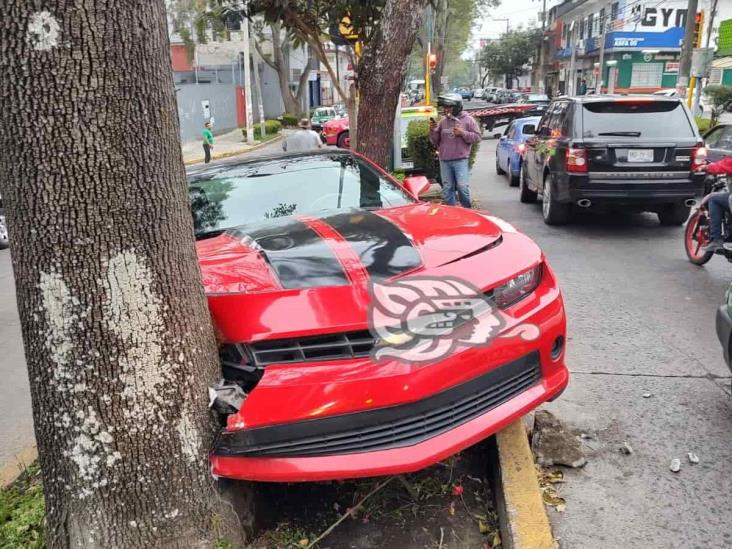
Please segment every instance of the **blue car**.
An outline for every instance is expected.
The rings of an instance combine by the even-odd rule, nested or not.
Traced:
[[[533,135],[541,117],[539,116],[534,116],[517,119],[511,122],[508,126],[504,134],[499,140],[496,150],[496,171],[498,175],[508,174],[510,186],[518,186],[526,140]]]

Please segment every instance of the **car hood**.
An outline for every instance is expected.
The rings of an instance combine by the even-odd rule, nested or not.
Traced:
[[[502,237],[502,230],[487,217],[474,210],[427,203],[377,210],[344,210],[328,212],[320,217],[292,216],[273,219],[240,227],[196,243],[204,285],[213,317],[221,338],[230,341],[241,341],[269,337],[276,333],[285,336],[283,331],[318,333],[324,329],[359,329],[365,324],[370,284],[409,275],[436,275],[443,268],[499,245]]]

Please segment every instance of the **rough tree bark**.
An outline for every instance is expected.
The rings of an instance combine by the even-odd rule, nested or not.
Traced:
[[[12,236],[11,248],[46,500],[48,547],[211,547],[219,537],[240,543],[243,534],[231,507],[218,498],[206,458],[214,430],[207,409],[207,386],[219,376],[214,339],[197,266],[181,153],[163,0],[47,0],[43,3],[7,0],[0,4],[0,94],[4,102],[0,114],[0,185]]]
[[[358,140],[355,146],[358,151],[367,155],[383,167],[388,165],[392,141],[394,119],[406,60],[412,48],[427,0],[387,0],[379,27],[364,50],[362,59],[359,65],[358,78],[360,101],[358,108]]]

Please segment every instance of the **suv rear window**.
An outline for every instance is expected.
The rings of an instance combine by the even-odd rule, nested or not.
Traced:
[[[593,102],[583,104],[583,137],[618,137],[659,138],[690,137],[694,135],[690,122],[680,102],[676,101],[644,101],[640,100],[636,102],[630,101]]]

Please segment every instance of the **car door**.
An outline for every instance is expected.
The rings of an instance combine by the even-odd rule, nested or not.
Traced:
[[[542,117],[537,126],[535,135],[526,140],[526,150],[525,155],[526,175],[528,179],[529,187],[533,189],[538,189],[541,184],[540,169],[543,169],[543,160],[544,156],[543,152],[546,147],[551,133],[550,124],[553,114],[557,102],[553,102]]]
[[[542,145],[538,150],[536,157],[535,170],[536,177],[534,181],[537,189],[543,192],[544,176],[545,168],[549,168],[551,172],[555,169],[554,160],[558,157],[557,153],[563,141],[563,136],[566,136],[566,127],[565,122],[569,109],[570,105],[568,101],[558,101],[552,106],[550,115],[547,121],[547,129],[543,133],[544,134]]]
[[[503,136],[499,140],[497,149],[498,161],[499,165],[503,170],[507,170],[511,144],[515,134],[515,122],[511,122],[507,128]]]
[[[708,132],[704,137],[705,144],[707,148],[707,157],[710,162],[715,162],[728,156],[732,156],[732,125],[719,125]]]

